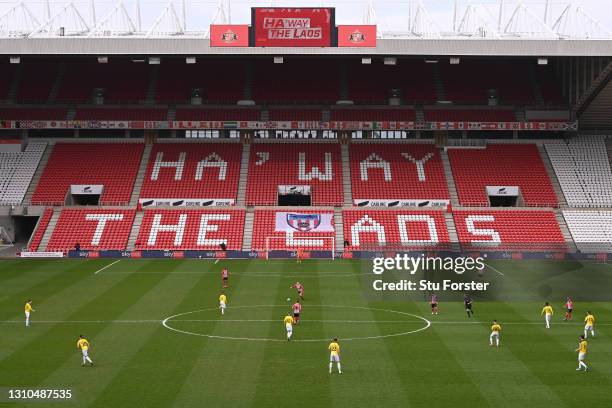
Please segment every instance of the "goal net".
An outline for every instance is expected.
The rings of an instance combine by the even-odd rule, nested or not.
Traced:
[[[269,259],[269,256],[272,251],[296,251],[300,249],[307,253],[313,251],[317,251],[330,252],[333,260],[335,256],[335,237],[331,236],[295,237],[290,231],[284,235],[266,236],[266,259]]]

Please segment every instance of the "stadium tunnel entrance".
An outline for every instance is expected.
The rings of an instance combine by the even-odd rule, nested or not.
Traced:
[[[311,206],[311,190],[310,186],[304,185],[305,186],[285,185],[278,185],[278,206]]]
[[[520,191],[519,186],[487,186],[486,190],[489,201],[491,207],[515,207],[524,205]]]

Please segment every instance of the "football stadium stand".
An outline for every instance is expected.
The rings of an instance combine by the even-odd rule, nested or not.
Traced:
[[[450,245],[450,239],[445,220],[444,212],[433,210],[381,210],[343,209],[344,240],[348,243],[345,249],[352,250],[377,250],[382,248],[391,249],[417,250],[438,249],[448,249]]]
[[[260,251],[273,250],[296,250],[300,248],[307,250],[330,250],[334,249],[334,241],[335,235],[334,231],[310,231],[315,227],[314,222],[306,219],[302,224],[298,218],[293,222],[287,222],[287,224],[292,226],[294,230],[286,231],[277,231],[276,220],[277,216],[282,217],[287,217],[287,214],[302,215],[307,214],[317,214],[323,217],[329,217],[333,227],[333,210],[329,209],[314,210],[311,208],[300,208],[292,207],[284,209],[280,208],[274,209],[256,209],[254,215],[252,249]]]
[[[0,120],[18,120],[22,121],[26,120],[30,121],[35,120],[65,120],[67,115],[67,108],[43,107],[33,107],[21,106],[19,107],[6,107],[0,108]]]
[[[564,210],[563,215],[577,248],[581,251],[589,253],[595,252],[612,253],[612,211],[592,211]]]
[[[322,113],[320,109],[286,109],[274,108],[269,110],[269,120],[274,121],[321,121],[322,117]]]
[[[242,144],[235,143],[156,143],[152,149],[141,192],[141,201],[155,199],[212,199],[236,200],[242,152]]]
[[[450,198],[444,173],[444,169],[439,150],[433,144],[354,143],[349,146],[352,191],[353,199],[358,200],[385,199],[411,199],[422,200],[433,199],[446,200]]]
[[[47,145],[47,142],[30,142],[23,152],[10,152],[0,151],[0,205],[8,205],[21,204],[38,166]]]
[[[278,186],[311,186],[311,205],[342,205],[343,201],[341,157],[339,144],[335,143],[254,143],[251,148],[246,199],[247,205],[278,205]]]
[[[464,250],[474,249],[494,251],[501,250],[526,250],[535,251],[566,250],[566,244],[555,215],[554,211],[542,210],[454,210],[453,215],[459,240]]]
[[[41,241],[53,214],[53,208],[46,208],[43,213],[40,217],[36,227],[29,241],[28,250],[33,252],[38,251]]]
[[[478,122],[486,121],[493,122],[513,122],[517,120],[513,110],[489,109],[464,109],[460,110],[446,109],[429,109],[425,111],[425,117],[426,121],[439,122],[469,121]]]
[[[244,210],[229,209],[215,210],[187,209],[183,210],[175,209],[149,209],[144,211],[144,215],[135,247],[140,250],[219,250],[222,243],[230,250],[240,250],[242,245],[245,214]]]
[[[124,205],[129,202],[144,147],[143,143],[57,143],[54,147],[40,180],[32,197],[32,205],[64,205],[71,185],[103,185],[103,191],[98,202],[103,205]],[[121,172],[116,171],[121,168]]]
[[[50,251],[66,251],[75,249],[75,244],[79,244],[81,250],[125,250],[135,215],[135,209],[86,209],[64,208],[61,212],[46,249]]]
[[[573,207],[612,207],[612,172],[604,138],[584,138],[570,139],[561,143],[544,144],[556,175],[568,204]]]
[[[167,109],[161,108],[122,107],[111,108],[103,107],[99,108],[83,107],[78,107],[75,116],[75,120],[112,120],[117,121],[136,120],[159,121],[165,121],[167,118]]]
[[[514,186],[519,188],[525,206],[558,207],[558,201],[536,145],[532,144],[490,144],[484,149],[449,149],[448,153],[458,194],[460,204],[464,206],[489,206],[489,200],[486,189],[487,186],[503,187]]]
[[[415,114],[414,109],[408,109],[404,108],[398,109],[352,109],[346,108],[344,109],[334,109],[330,111],[331,120],[338,121],[415,121]]]

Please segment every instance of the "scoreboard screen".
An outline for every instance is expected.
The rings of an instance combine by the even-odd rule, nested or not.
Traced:
[[[261,47],[332,47],[332,29],[335,25],[333,8],[252,8],[252,25],[254,32],[254,46]]]

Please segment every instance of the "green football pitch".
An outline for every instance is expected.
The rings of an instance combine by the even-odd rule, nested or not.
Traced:
[[[6,260],[0,262],[0,406],[155,407],[463,407],[611,407],[612,373],[612,303],[605,301],[612,288],[612,264],[539,261],[493,261],[486,276],[508,292],[496,300],[474,298],[475,317],[467,319],[461,300],[442,300],[439,315],[432,316],[424,293],[421,300],[376,299],[366,293],[363,266],[357,261],[273,261],[145,260]],[[59,402],[8,401],[9,389],[71,389],[73,400]],[[282,319],[295,299],[295,290],[288,288],[297,280],[305,285],[302,322],[294,328],[294,341],[286,341]],[[596,338],[589,338],[588,372],[577,372],[577,341],[583,329],[583,318],[589,308],[596,315]],[[332,336],[340,339],[343,374],[328,374],[328,344]],[[221,290],[220,269],[226,264],[231,272],[226,315],[221,318],[217,301]],[[94,367],[82,367],[76,344],[79,333],[89,338]],[[503,327],[500,348],[489,347],[491,319],[498,319]],[[539,314],[546,299],[556,308],[552,328],[547,330]],[[564,322],[562,306],[566,295],[576,296],[574,322]],[[26,329],[22,308],[27,298],[33,298],[32,325]],[[533,293],[525,300],[519,296],[533,287]],[[577,292],[562,294],[568,287]]]

